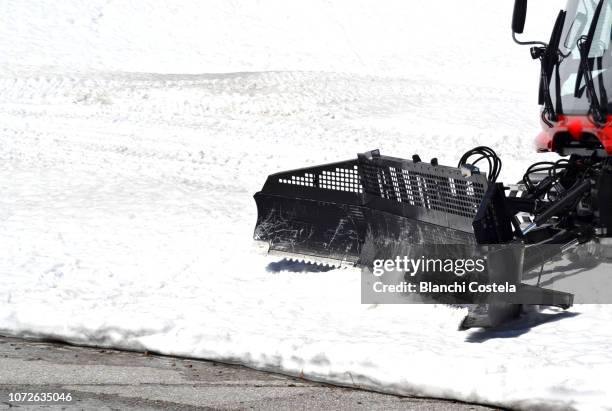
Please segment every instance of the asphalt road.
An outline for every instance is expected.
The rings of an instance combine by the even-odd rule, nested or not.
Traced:
[[[121,351],[80,347],[48,342],[30,341],[0,336],[0,409],[94,409],[98,410],[135,409],[171,409],[276,410],[319,409],[354,410],[491,410],[481,406],[440,400],[392,396],[354,389],[330,386],[281,375],[253,370],[245,367],[213,362]],[[71,401],[54,403],[11,401],[11,393],[70,393]]]

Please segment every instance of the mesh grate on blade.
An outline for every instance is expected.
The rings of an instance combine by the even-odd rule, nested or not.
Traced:
[[[336,168],[332,170],[323,170],[319,173],[308,172],[298,175],[285,176],[284,178],[279,178],[279,183],[321,188],[325,189],[358,193],[363,193],[363,189],[359,177],[358,166],[356,165],[351,168]]]
[[[287,173],[278,177],[278,183],[361,194],[366,193],[370,195],[419,208],[438,211],[472,219],[476,213],[486,190],[486,179],[466,178],[459,170],[448,167],[425,166],[415,163],[406,163],[401,166],[382,164],[367,161],[357,164],[348,164],[338,167],[319,167],[297,172]]]
[[[417,207],[445,212],[469,218],[473,218],[477,211],[485,192],[485,185],[477,181],[471,181],[461,176],[458,171],[456,178],[415,170],[411,170],[388,166],[380,166],[366,163],[363,167],[363,174],[366,193]]]

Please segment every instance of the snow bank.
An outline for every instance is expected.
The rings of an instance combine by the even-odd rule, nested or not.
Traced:
[[[411,6],[403,2],[344,1],[334,2],[121,2],[3,3],[0,28],[0,193],[0,332],[11,335],[51,337],[77,343],[145,350],[234,362],[335,383],[395,393],[451,398],[510,407],[604,409],[612,396],[605,378],[612,370],[612,310],[604,306],[579,306],[566,313],[548,310],[499,332],[455,331],[464,311],[444,306],[361,306],[359,273],[349,269],[310,274],[266,271],[271,258],[260,254],[251,241],[256,211],[251,196],[273,171],[354,157],[355,152],[376,148],[393,155],[408,156],[417,151],[453,164],[462,151],[482,142],[492,145],[505,159],[504,179],[516,179],[524,166],[537,157],[531,151],[531,140],[539,128],[534,101],[537,69],[525,50],[514,46],[509,39],[510,0],[501,4],[480,0],[467,3],[446,1]],[[534,4],[544,24],[530,18],[531,33],[552,26],[551,11]]]

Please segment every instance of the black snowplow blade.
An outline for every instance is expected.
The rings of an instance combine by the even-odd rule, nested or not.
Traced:
[[[486,175],[474,169],[462,169],[438,165],[434,159],[431,163],[422,162],[416,155],[412,160],[383,156],[376,150],[357,155],[358,159],[278,173],[270,175],[261,191],[254,195],[258,210],[254,239],[268,243],[270,251],[341,265],[349,264],[364,267],[371,267],[375,259],[393,259],[400,255],[409,255],[415,245],[438,244],[477,246],[484,244],[505,244],[513,239],[512,214],[507,208],[503,185],[488,182]],[[571,305],[571,294],[561,296],[546,292],[547,299],[564,307]],[[507,312],[515,312],[514,302],[502,302],[498,303],[502,307],[508,306]],[[525,291],[537,300],[538,294],[526,286]],[[495,318],[503,318],[504,314],[496,310]],[[519,277],[523,270],[521,266],[516,270]]]
[[[258,209],[258,217],[254,239],[269,242],[271,251],[335,260],[339,263],[368,264],[373,256],[371,250],[406,243],[474,243],[471,224],[486,189],[486,179],[483,175],[463,176],[458,169],[378,155],[378,150],[359,155],[358,159],[280,173],[269,176],[262,190],[254,195]]]
[[[366,232],[366,210],[361,200],[362,189],[357,170],[357,161],[347,161],[318,167],[273,175],[268,178],[263,189],[255,195],[258,211],[258,219],[253,238],[269,243],[271,251],[318,258],[332,262],[357,264]]]

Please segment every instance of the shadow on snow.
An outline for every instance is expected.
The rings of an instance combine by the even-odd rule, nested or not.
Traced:
[[[524,313],[521,317],[494,328],[484,329],[480,329],[472,333],[466,337],[466,342],[475,343],[481,343],[491,339],[508,338],[514,338],[527,333],[536,327],[543,324],[550,323],[577,316],[579,313],[560,310],[555,312],[538,312],[537,309],[532,309],[530,312]]]

